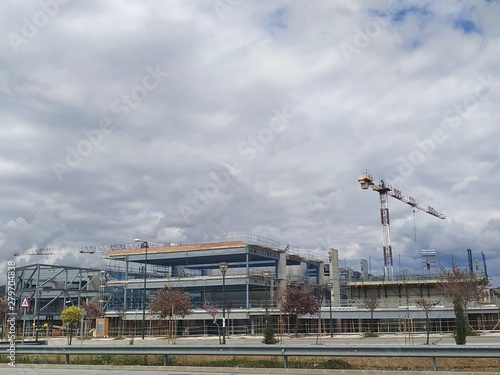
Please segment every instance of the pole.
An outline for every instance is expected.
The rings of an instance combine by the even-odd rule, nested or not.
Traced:
[[[223,297],[223,307],[222,305],[223,313],[223,318],[222,322],[223,328],[223,337],[222,344],[226,345],[226,333],[225,314],[225,270],[223,273],[223,291],[222,289]]]
[[[223,262],[219,264],[219,268],[221,272],[223,277],[222,280],[223,281],[222,286],[222,292],[223,296],[222,309],[223,315],[222,319],[222,323],[223,327],[222,332],[223,335],[222,344],[226,344],[226,332],[225,313],[225,309],[226,305],[225,298],[225,275],[228,268],[228,264],[225,262]]]
[[[332,316],[332,303],[331,292],[330,295],[329,306],[330,322],[330,337],[333,337],[333,333]]]
[[[36,304],[37,310],[37,315],[35,329],[35,341],[38,342],[39,330],[39,325],[40,307],[40,302],[39,300],[41,296],[41,291],[38,287],[37,290],[37,296],[35,306]]]
[[[83,309],[82,312],[80,327],[80,341],[82,345],[83,343],[83,334],[84,322],[84,318],[86,314],[85,309]]]
[[[333,337],[333,332],[332,313],[332,296],[333,286],[333,282],[328,282],[327,285],[330,289],[329,300],[329,309],[330,327],[330,337]]]
[[[26,317],[26,312],[27,308],[24,308],[23,318],[23,322],[22,339],[22,344],[24,344],[25,333]]]
[[[146,338],[145,337],[145,321],[146,301],[146,283],[147,273],[146,275],[147,262],[148,242],[146,241],[140,246],[144,245],[145,249],[145,255],[144,276],[143,297],[143,302],[142,323],[142,339]]]
[[[265,306],[265,321],[266,327],[267,329],[268,319],[268,294],[267,281],[267,277],[265,277],[265,299],[266,297]]]

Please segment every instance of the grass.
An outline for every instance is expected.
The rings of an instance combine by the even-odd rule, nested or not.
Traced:
[[[341,358],[327,357],[289,357],[288,368],[305,369],[349,369],[366,370],[429,371],[433,369],[432,358],[410,358],[352,357],[347,361]],[[214,358],[213,356],[169,356],[169,366],[189,366],[241,368],[283,368],[283,360],[282,356],[270,357],[264,357],[222,356]],[[70,359],[70,364],[89,365],[112,365],[163,366],[163,356],[151,355],[72,355]],[[496,372],[500,367],[500,359],[494,358],[437,358],[438,371],[457,371]],[[65,355],[16,355],[16,363],[43,364],[65,364]],[[1,355],[1,362],[9,362],[5,355]]]
[[[281,356],[277,357],[227,357],[223,356],[215,358],[211,356],[169,356],[169,366],[176,366],[230,367],[253,368],[283,368],[283,359]],[[157,355],[72,355],[70,359],[70,364],[89,365],[113,365],[117,366],[122,365],[163,366],[163,356]],[[332,358],[318,358],[314,357],[308,359],[300,358],[288,361],[288,368],[310,369],[314,368],[321,369],[352,369],[353,367],[346,361],[342,359]],[[16,363],[37,364],[65,364],[65,356],[61,355],[16,355]],[[6,358],[2,357],[2,362],[6,362]]]
[[[330,357],[288,357],[288,367],[299,369],[343,369],[401,371],[431,371],[433,367],[432,358],[350,357],[346,360],[342,358]],[[169,356],[169,366],[188,366],[240,368],[283,368],[283,360],[282,356],[260,357],[228,356]],[[121,365],[138,366],[163,366],[163,356],[159,355],[71,355],[69,363],[79,365],[102,365],[117,366]],[[500,358],[437,358],[438,371],[456,371],[497,372],[500,367]],[[65,355],[16,355],[16,363],[37,364],[65,364]],[[5,355],[0,355],[1,362],[5,363],[10,362]]]

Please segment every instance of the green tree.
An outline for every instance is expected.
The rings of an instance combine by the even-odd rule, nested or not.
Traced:
[[[71,345],[72,342],[73,328],[74,323],[79,322],[82,317],[82,309],[75,305],[64,308],[61,312],[61,318],[64,324],[66,324],[69,334],[67,335],[68,345]]]
[[[192,312],[192,306],[189,295],[181,290],[172,288],[171,286],[167,286],[162,289],[157,291],[157,295],[155,299],[149,303],[149,308],[152,314],[156,314],[162,319],[168,318],[168,325],[167,334],[168,340],[175,344],[177,328],[177,316],[184,317],[188,315]]]

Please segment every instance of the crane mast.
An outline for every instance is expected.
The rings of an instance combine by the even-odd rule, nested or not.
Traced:
[[[393,258],[390,237],[390,220],[388,202],[388,196],[391,196],[413,207],[430,214],[441,219],[446,219],[445,215],[430,206],[424,205],[419,202],[414,198],[394,188],[383,180],[378,181],[374,181],[372,176],[368,172],[358,176],[358,181],[361,185],[361,188],[365,190],[369,188],[379,193],[380,201],[380,210],[382,229],[382,243],[384,259],[384,278],[393,279]]]

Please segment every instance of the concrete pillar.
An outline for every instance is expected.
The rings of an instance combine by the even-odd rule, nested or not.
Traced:
[[[325,280],[324,267],[324,263],[322,262],[320,262],[318,266],[319,267],[318,272],[318,284],[320,285],[322,285],[326,284],[327,281]]]
[[[279,284],[278,287],[278,294],[281,295],[281,294],[286,288],[287,283],[286,264],[286,252],[279,253],[279,257],[277,269],[277,279]]]
[[[330,277],[329,281],[333,284],[331,297],[332,299],[332,306],[340,306],[340,284],[339,267],[338,254],[338,250],[331,248],[328,251],[329,257]]]

